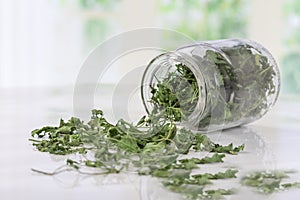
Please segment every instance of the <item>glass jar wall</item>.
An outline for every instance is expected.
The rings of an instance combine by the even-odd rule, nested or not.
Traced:
[[[224,129],[252,122],[260,118],[269,111],[276,101],[279,93],[280,83],[280,76],[277,64],[269,51],[265,49],[262,45],[250,40],[240,39],[228,39],[224,40],[202,42],[182,47],[173,52],[168,52],[158,56],[151,61],[145,70],[142,82],[142,96],[145,107],[149,114],[165,113],[167,117],[191,129],[204,132]]]

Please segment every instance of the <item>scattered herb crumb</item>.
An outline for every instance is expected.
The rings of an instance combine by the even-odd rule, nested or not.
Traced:
[[[242,178],[241,183],[246,186],[249,186],[254,188],[259,192],[264,194],[268,194],[293,188],[300,188],[300,182],[288,183],[282,183],[284,179],[285,179],[289,178],[288,173],[289,172],[282,171],[276,170],[278,171],[260,171],[249,173],[249,174]]]

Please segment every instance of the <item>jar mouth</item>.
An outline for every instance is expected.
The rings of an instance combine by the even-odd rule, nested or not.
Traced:
[[[166,79],[167,75],[171,72],[176,71],[176,65],[181,64],[187,67],[192,73],[197,83],[198,93],[196,102],[192,112],[188,115],[186,119],[181,120],[178,122],[186,127],[194,129],[198,126],[199,120],[203,115],[205,108],[205,104],[207,100],[207,94],[205,81],[201,72],[198,65],[187,55],[183,53],[179,52],[167,52],[156,57],[150,61],[144,72],[142,79],[141,94],[143,103],[147,113],[151,114],[154,108],[154,104],[150,101],[153,95],[151,92],[152,88],[156,86],[161,80]],[[187,83],[187,87],[189,86]]]

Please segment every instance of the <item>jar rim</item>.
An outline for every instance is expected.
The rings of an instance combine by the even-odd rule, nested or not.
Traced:
[[[150,101],[151,97],[151,90],[150,86],[153,86],[159,77],[155,76],[161,71],[166,70],[167,74],[173,66],[174,67],[176,63],[181,63],[188,67],[196,78],[197,84],[199,90],[198,99],[195,107],[193,112],[189,115],[187,120],[182,121],[179,123],[184,123],[184,126],[190,128],[197,127],[197,122],[199,121],[199,117],[203,117],[202,116],[205,111],[205,109],[207,98],[206,84],[202,73],[197,64],[194,60],[187,55],[181,52],[171,51],[173,52],[167,52],[159,55],[150,61],[145,70],[142,77],[141,94],[142,100],[147,113],[150,114],[152,109],[153,109],[153,105]]]

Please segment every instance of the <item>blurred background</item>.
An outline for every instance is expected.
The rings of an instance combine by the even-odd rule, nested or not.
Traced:
[[[125,31],[145,27],[158,27],[176,30],[189,36],[198,41],[237,37],[248,38],[258,41],[270,50],[280,65],[282,76],[282,95],[299,95],[300,89],[300,0],[278,0],[274,1],[268,0],[263,1],[259,0],[183,0],[153,0],[149,1],[133,0],[34,0],[27,1],[11,0],[0,0],[0,88],[41,87],[69,86],[74,84],[82,62],[97,45],[112,36]],[[177,38],[165,38],[171,41]]]

